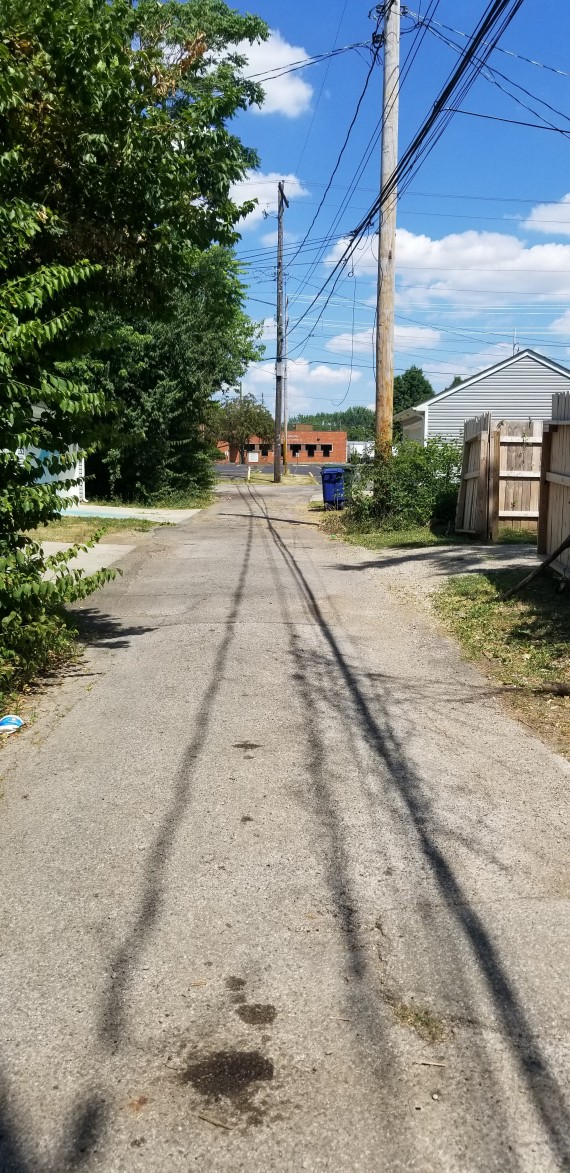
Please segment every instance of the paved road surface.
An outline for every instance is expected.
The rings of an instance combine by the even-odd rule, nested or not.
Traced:
[[[247,465],[225,462],[216,462],[215,467],[218,476],[222,478],[241,478],[245,480],[248,467],[254,472],[266,475],[269,479],[273,478],[273,464],[255,464]],[[290,461],[288,465],[288,473],[295,475],[303,475],[312,474],[320,484],[320,473],[322,465],[314,461],[302,463]]]
[[[127,557],[124,577],[83,605],[83,620],[97,637],[84,664],[51,693],[36,723],[2,752],[1,888],[2,1100],[0,1167],[4,1173],[235,1171],[559,1170],[570,1162],[568,766],[500,711],[487,686],[402,592],[376,573],[370,553],[326,541],[298,512],[312,489],[244,488],[184,526],[159,532]],[[395,566],[419,553],[393,555]]]

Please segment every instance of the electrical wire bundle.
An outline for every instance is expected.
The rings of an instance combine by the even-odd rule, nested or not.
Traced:
[[[461,103],[481,73],[502,35],[522,5],[523,0],[492,0],[461,53],[459,60],[441,90],[431,110],[402,156],[396,169],[364,217],[350,235],[349,242],[311,303],[290,329],[296,329],[305,318],[330,284],[334,283],[316,321],[322,317],[344,269],[380,212],[382,207],[397,188],[401,192],[406,190],[422,163],[432,151],[447,127],[455,112],[448,103]],[[304,340],[295,346],[296,350],[304,344]]]

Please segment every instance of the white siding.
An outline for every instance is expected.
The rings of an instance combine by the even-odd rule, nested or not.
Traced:
[[[429,403],[428,436],[440,435],[450,438],[462,439],[464,420],[491,411],[493,421],[530,419],[537,420],[549,419],[551,415],[552,394],[570,390],[570,378],[538,362],[531,355],[523,355],[520,360],[500,370],[490,373],[465,388],[459,386],[454,394],[447,396],[438,403],[437,397]]]

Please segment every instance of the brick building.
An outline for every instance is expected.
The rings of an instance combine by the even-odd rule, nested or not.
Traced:
[[[324,431],[305,425],[291,425],[288,431],[287,460],[291,462],[323,464],[344,464],[347,460],[347,433],[343,431]],[[252,464],[273,464],[273,444],[264,443],[257,437],[253,436],[247,448],[247,461]],[[232,463],[240,463],[239,452],[235,446],[229,446],[225,441],[219,441],[218,447],[223,456]]]

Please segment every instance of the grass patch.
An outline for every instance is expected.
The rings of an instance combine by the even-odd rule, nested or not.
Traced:
[[[504,544],[519,544],[532,545],[536,546],[537,542],[537,532],[519,528],[512,528],[502,527],[498,533],[498,542]]]
[[[570,696],[559,695],[570,686],[570,595],[553,576],[545,575],[538,578],[518,595],[504,602],[502,595],[525,576],[521,569],[473,574],[452,578],[434,598],[434,606],[448,628],[458,639],[468,657],[482,664],[490,676],[506,689],[504,695],[510,708],[539,734],[563,753],[570,757]]]
[[[441,546],[447,546],[451,544],[466,544],[465,536],[445,532],[447,527],[414,526],[398,529],[384,529],[363,530],[354,526],[343,512],[331,511],[324,512],[321,507],[316,507],[323,513],[322,524],[323,530],[333,537],[337,537],[351,544],[374,550],[397,548],[417,548]]]
[[[97,534],[102,536],[118,533],[123,534],[131,532],[145,532],[156,527],[159,523],[145,519],[129,519],[105,517],[64,516],[30,532],[29,536],[39,542],[51,541],[62,542],[67,542],[71,545],[91,540]]]
[[[395,1003],[391,1006],[399,1024],[412,1030],[424,1040],[432,1044],[442,1041],[445,1036],[445,1028],[443,1022],[428,1009],[413,1004]]]
[[[88,505],[126,508],[127,507],[150,509],[176,509],[203,508],[213,503],[216,498],[214,493],[208,489],[203,490],[193,490],[154,497],[150,500],[127,500],[117,498],[99,499],[90,497]]]
[[[288,474],[282,474],[280,485],[314,485],[318,482],[309,474]],[[259,485],[263,485],[274,484],[272,474],[266,474],[259,472],[251,473],[249,483]],[[223,484],[227,483],[241,485],[248,483],[245,477],[229,477],[221,476],[218,483]]]

